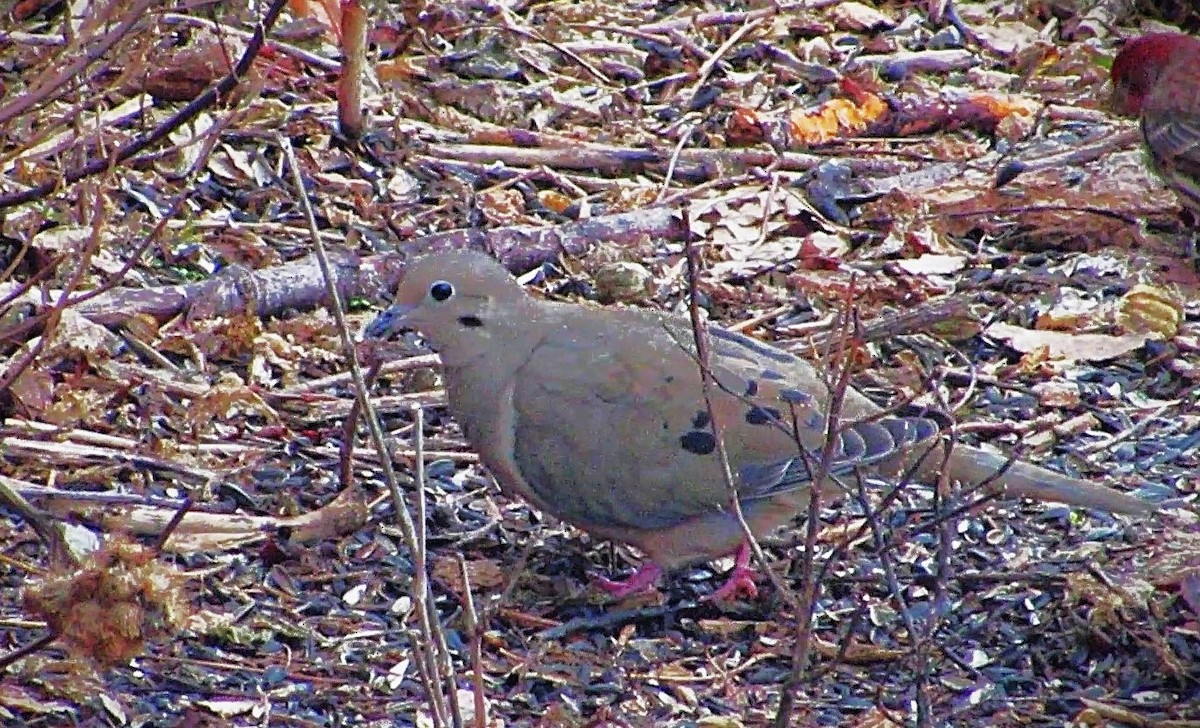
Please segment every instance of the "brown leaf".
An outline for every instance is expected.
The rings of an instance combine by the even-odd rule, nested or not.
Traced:
[[[1100,334],[1076,334],[1053,331],[1032,330],[1005,323],[995,323],[984,331],[989,336],[1004,341],[1016,351],[1028,354],[1043,350],[1046,356],[1052,359],[1099,361],[1116,358],[1141,348],[1150,337],[1143,334],[1116,336]]]

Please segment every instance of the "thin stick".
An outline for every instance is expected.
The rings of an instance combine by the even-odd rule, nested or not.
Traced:
[[[237,65],[226,77],[169,117],[145,135],[131,140],[116,149],[110,155],[96,157],[79,167],[66,170],[43,183],[18,192],[0,196],[0,209],[6,208],[38,200],[67,185],[108,170],[167,137],[171,133],[221,98],[226,98],[248,72],[252,63],[264,44],[267,31],[272,27],[286,4],[286,0],[272,0]]]
[[[187,513],[189,512],[193,504],[191,496],[185,498],[170,521],[164,527],[160,533],[153,547],[154,552],[157,554],[161,553],[170,537],[178,527]]]
[[[724,441],[722,423],[714,411],[711,394],[715,381],[710,368],[710,347],[706,323],[699,313],[700,297],[698,285],[699,267],[699,252],[689,231],[686,246],[686,256],[689,299],[689,311],[701,377],[702,393],[716,445],[716,451],[729,497],[730,508],[754,557],[755,563],[774,580],[774,573],[767,558],[744,516]],[[684,218],[684,229],[690,231],[691,227],[686,207],[680,213]],[[785,596],[790,593],[784,588],[779,591]]]
[[[472,668],[472,683],[474,695],[474,728],[487,728],[487,704],[485,700],[482,661],[482,630],[476,609],[470,584],[469,575],[465,559],[461,553],[457,555],[463,586],[465,626],[470,637],[470,649]]]
[[[837,360],[827,358],[829,372],[836,377],[835,381],[827,384],[830,395],[826,416],[826,429],[823,448],[815,472],[810,472],[811,480],[810,495],[806,523],[805,547],[801,565],[803,588],[800,600],[800,612],[797,617],[797,639],[793,657],[792,671],[784,685],[779,709],[773,724],[778,728],[785,728],[792,723],[791,715],[795,706],[796,689],[807,672],[811,647],[812,618],[817,596],[817,581],[814,568],[817,537],[820,525],[821,486],[828,478],[828,469],[840,426],[840,414],[851,373],[849,347],[856,279],[852,277],[848,286],[838,348],[840,356]],[[797,444],[801,457],[808,463],[807,452],[797,436]],[[798,432],[799,423],[795,421],[795,410],[793,405],[793,431]]]
[[[0,658],[0,671],[6,670],[9,665],[26,656],[32,654],[53,643],[60,636],[56,633],[52,632],[44,636],[7,654]]]
[[[366,383],[349,330],[340,293],[335,282],[335,277],[329,257],[317,229],[314,213],[308,199],[298,163],[289,139],[280,135],[278,142],[290,168],[297,199],[304,214],[315,256],[321,269],[330,300],[330,310],[335,319],[354,384],[355,395],[364,414],[364,418],[371,441],[379,456],[379,464],[382,469],[405,542],[416,561],[419,546],[415,524],[401,492],[379,419],[369,400]],[[435,619],[431,621],[428,605],[432,597],[423,573],[419,573],[414,583],[413,596],[420,630],[420,639],[416,641],[431,651],[437,650],[440,623]],[[437,671],[433,670],[429,675],[422,673],[434,726],[446,726],[448,721],[448,710]],[[417,584],[423,584],[425,588],[417,588]]]

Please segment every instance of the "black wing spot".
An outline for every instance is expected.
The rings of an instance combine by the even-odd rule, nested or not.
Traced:
[[[759,385],[757,380],[752,379],[747,382],[745,394],[746,397],[752,397],[757,395],[759,390]]]
[[[708,410],[697,410],[692,420],[692,425],[694,429],[699,430],[707,427],[711,420]]]
[[[483,323],[481,319],[475,316],[471,316],[463,316],[458,319],[459,323],[468,328],[475,328],[482,327]]]
[[[799,390],[788,388],[784,388],[779,390],[779,396],[783,401],[798,405],[810,405],[812,402],[812,398],[809,394]]]
[[[686,450],[694,454],[701,455],[711,454],[716,449],[716,438],[710,433],[702,431],[690,431],[680,438],[681,446]]]
[[[773,408],[756,406],[749,409],[746,413],[745,420],[748,424],[755,425],[763,425],[780,421],[780,412]]]
[[[775,370],[767,368],[762,371],[761,375],[764,379],[777,381],[786,379],[785,375]]]

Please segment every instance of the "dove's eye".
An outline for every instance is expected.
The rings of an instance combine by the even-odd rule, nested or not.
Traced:
[[[451,297],[454,293],[454,289],[451,284],[445,281],[437,281],[430,285],[429,294],[434,301],[441,302],[445,301]]]

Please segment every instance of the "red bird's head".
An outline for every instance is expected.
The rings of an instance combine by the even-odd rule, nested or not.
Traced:
[[[1181,33],[1164,32],[1148,34],[1129,41],[1116,56],[1111,69],[1113,91],[1110,103],[1116,113],[1127,116],[1136,116],[1141,113],[1144,103],[1162,72],[1172,60],[1189,50],[1193,58],[1200,49],[1200,39]]]

